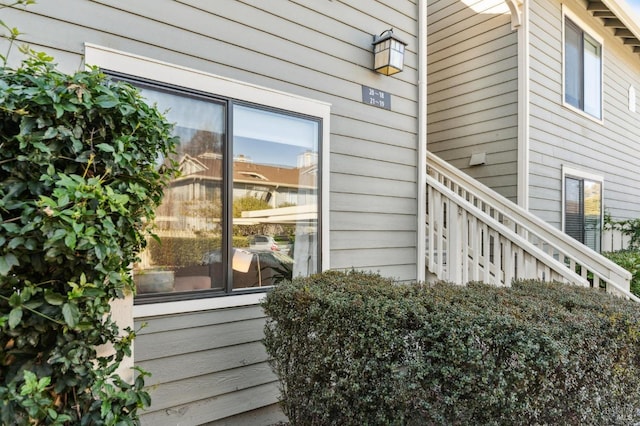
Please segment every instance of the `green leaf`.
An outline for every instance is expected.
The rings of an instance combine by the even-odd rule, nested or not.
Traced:
[[[51,383],[51,377],[47,376],[40,378],[38,382],[38,389],[42,391]]]
[[[77,240],[76,237],[75,233],[69,232],[65,237],[65,245],[71,249],[75,249]]]
[[[113,146],[110,145],[105,143],[101,143],[97,145],[96,146],[96,147],[105,152],[113,152],[115,151]]]
[[[8,322],[10,329],[14,329],[20,322],[22,318],[23,314],[23,311],[21,307],[16,307],[11,310],[9,316],[9,320]]]
[[[69,327],[74,328],[78,323],[80,315],[78,307],[74,304],[66,303],[63,306],[62,311],[65,321]]]
[[[58,414],[54,409],[50,408],[48,408],[47,411],[48,415],[52,420],[56,420],[58,416]]]
[[[50,238],[51,241],[56,241],[61,239],[64,237],[66,237],[67,231],[64,229],[56,229],[53,234]]]
[[[58,306],[63,304],[66,299],[65,297],[48,289],[47,288],[44,295],[45,301],[51,305]]]
[[[118,105],[119,101],[115,98],[111,96],[105,95],[101,95],[96,98],[95,101],[96,104],[103,108],[112,108],[117,105]]]
[[[24,396],[32,393],[37,385],[37,379],[35,374],[31,371],[25,370],[23,374],[24,376],[25,383],[22,385],[20,394]]]
[[[21,306],[22,302],[22,299],[20,295],[20,292],[14,292],[9,298],[9,305],[13,307],[17,307]]]
[[[23,237],[17,237],[12,239],[11,239],[7,247],[12,250],[23,245],[25,241]]]
[[[58,129],[54,127],[49,127],[45,132],[43,139],[50,139],[55,138],[58,134]]]
[[[56,118],[60,118],[64,113],[64,111],[63,107],[59,104],[54,104],[53,106],[56,112]]]
[[[13,253],[9,253],[3,256],[0,256],[0,276],[7,276],[13,266],[18,266],[19,264],[17,257]]]

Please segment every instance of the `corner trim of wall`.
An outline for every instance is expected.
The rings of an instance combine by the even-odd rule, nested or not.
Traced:
[[[416,263],[417,271],[416,278],[418,282],[424,282],[426,278],[426,216],[427,166],[427,83],[426,79],[427,73],[427,0],[419,0],[418,7],[418,52],[419,56],[418,65],[418,143],[417,198],[418,205],[417,214],[417,245],[416,250],[417,256]]]
[[[529,183],[530,139],[530,45],[529,0],[525,0],[522,4],[522,22],[518,30],[518,166],[517,189],[517,204],[525,210],[529,210]]]

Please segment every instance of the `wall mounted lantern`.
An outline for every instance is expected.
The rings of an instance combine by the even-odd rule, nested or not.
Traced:
[[[402,71],[404,62],[404,55],[406,43],[401,40],[393,34],[393,28],[385,31],[378,36],[374,35],[373,43],[374,59],[374,70],[379,73],[389,76]]]

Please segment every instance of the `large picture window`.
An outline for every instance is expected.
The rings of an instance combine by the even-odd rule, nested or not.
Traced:
[[[189,298],[251,290],[260,290],[296,276],[306,276],[319,271],[319,194],[321,119],[216,96],[133,80],[148,101],[157,105],[175,125],[175,134],[180,138],[176,156],[181,174],[169,184],[154,224],[159,241],[151,238],[134,269],[134,280],[137,286],[137,303],[178,298]]]
[[[599,252],[601,248],[602,220],[603,215],[602,202],[603,185],[601,179],[575,175],[565,174],[564,179],[564,229],[567,234],[592,249]]]
[[[573,20],[565,15],[564,22],[564,102],[569,105],[582,111],[597,119],[602,119],[602,43],[587,33]]]

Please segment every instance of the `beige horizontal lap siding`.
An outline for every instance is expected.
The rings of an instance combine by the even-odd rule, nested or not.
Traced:
[[[417,209],[417,80],[417,1],[387,0],[373,2],[300,0],[241,1],[169,0],[45,0],[21,10],[3,10],[2,20],[21,29],[20,41],[54,54],[65,71],[80,69],[86,42],[250,83],[331,104],[330,133],[330,163],[324,172],[330,175],[330,215],[330,268],[371,270],[406,281],[416,279]],[[153,374],[148,380],[153,403],[142,419],[143,424],[164,425],[187,424],[274,424],[283,417],[275,404],[279,394],[276,378],[269,369],[261,341],[265,319],[258,305],[142,318],[137,323],[148,322],[136,341],[135,363]],[[408,43],[403,72],[389,78],[372,72],[371,36],[390,28]],[[362,84],[391,94],[391,111],[363,104]]]
[[[640,218],[640,165],[638,154],[640,150],[640,107],[635,114],[629,110],[628,95],[629,86],[634,85],[638,93],[640,86],[640,58],[635,55],[605,28],[600,20],[592,17],[582,6],[574,5],[570,10],[576,14],[604,40],[603,69],[603,121],[592,120],[564,106],[562,96],[562,11],[560,3],[552,0],[535,0],[531,7],[531,69],[530,210],[560,229],[562,218],[562,192],[561,171],[563,165],[604,177],[604,208],[615,218]]]
[[[429,17],[428,22],[428,150],[436,154],[505,196],[515,200],[517,195],[517,36],[511,29],[510,14],[489,13],[480,9],[474,10],[462,1],[448,0],[434,0],[428,2]],[[469,167],[470,156],[476,153],[486,153],[486,165]]]
[[[258,305],[157,317],[145,318],[136,322],[138,328],[145,322],[136,340],[135,365],[153,374],[146,380],[152,400],[152,406],[143,414],[142,425],[202,424],[262,408],[268,413],[277,402],[277,380],[268,364],[265,350],[261,342],[265,320],[264,313]]]

